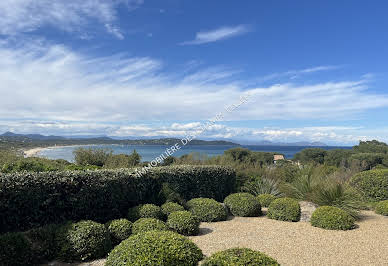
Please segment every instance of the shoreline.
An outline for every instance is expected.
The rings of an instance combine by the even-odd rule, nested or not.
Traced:
[[[23,153],[25,158],[32,157],[40,157],[39,154],[41,152],[45,150],[60,148],[69,147],[85,146],[83,145],[58,145],[56,146],[38,147],[33,148],[25,150],[23,150]]]

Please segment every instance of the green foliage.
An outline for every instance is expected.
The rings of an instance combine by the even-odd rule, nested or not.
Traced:
[[[230,265],[237,266],[258,266],[262,265],[265,266],[269,265],[274,266],[279,265],[276,260],[272,258],[261,252],[252,250],[247,248],[233,248],[222,251],[217,252],[205,259],[202,265],[205,266],[232,266]]]
[[[359,145],[353,147],[353,150],[358,153],[383,153],[388,154],[388,146],[386,143],[380,142],[376,140],[371,140],[373,141],[360,141]]]
[[[162,221],[154,218],[141,218],[133,223],[132,228],[132,233],[135,234],[142,233],[155,230],[160,231],[164,231],[168,230],[168,228],[166,224]]]
[[[327,153],[327,151],[323,149],[319,148],[309,148],[302,150],[302,151],[295,154],[294,159],[294,160],[299,161],[304,164],[308,163],[323,164]]]
[[[230,195],[225,198],[224,203],[226,205],[230,212],[233,216],[252,217],[260,216],[262,214],[261,210],[261,206],[259,202],[252,194],[246,193],[235,193]]]
[[[145,205],[140,205],[129,209],[128,214],[128,219],[131,221],[135,221],[141,218],[153,218],[163,220],[164,216],[160,207],[153,204],[143,204]]]
[[[250,150],[245,148],[237,147],[238,148],[233,148],[225,151],[224,153],[226,156],[230,156],[234,161],[237,161],[242,162],[248,158],[251,152]]]
[[[351,150],[343,149],[334,149],[332,150],[328,150],[326,153],[325,160],[325,164],[327,165],[339,167],[349,167],[349,160],[353,153],[355,153]]]
[[[256,197],[258,201],[259,201],[261,206],[264,207],[268,207],[272,201],[274,201],[277,197],[271,194],[261,194],[257,196]]]
[[[250,179],[242,186],[241,190],[249,193],[256,196],[262,194],[271,194],[275,196],[279,196],[282,194],[279,189],[279,185],[280,183],[278,180],[266,178],[258,177],[254,177]]]
[[[352,177],[350,181],[350,184],[362,193],[364,199],[368,201],[375,201],[388,200],[388,169],[380,170],[372,170],[359,173]]]
[[[113,245],[116,245],[120,243],[131,235],[132,231],[132,223],[126,219],[117,219],[115,220],[109,221],[106,225],[107,228],[109,232],[111,239]]]
[[[213,222],[222,221],[226,220],[227,216],[227,212],[223,205],[215,200],[214,199],[206,198],[195,198],[187,202],[187,206],[189,210],[193,213],[193,215],[203,222]]]
[[[378,153],[356,153],[358,154],[353,154],[350,158],[351,161],[353,165],[357,165],[361,170],[369,170],[378,165],[382,164],[384,160],[384,159],[388,158],[386,154]]]
[[[161,206],[162,213],[166,216],[170,215],[173,212],[179,211],[183,211],[185,210],[184,207],[177,203],[173,202],[167,202]]]
[[[180,234],[188,236],[193,235],[197,235],[199,231],[199,226],[200,222],[199,221],[191,212],[187,211],[175,211],[168,216],[167,222],[167,226],[174,231]]]
[[[8,233],[0,236],[0,265],[5,266],[19,266],[31,265],[32,261],[32,248],[31,244],[27,239],[22,233]]]
[[[348,230],[354,228],[354,218],[347,213],[347,212],[336,207],[330,206],[321,206],[316,209],[313,213],[310,221],[312,226],[333,230]]]
[[[375,210],[377,214],[382,214],[380,215],[388,216],[388,200],[384,200],[386,201],[382,201],[376,204]]]
[[[174,202],[184,205],[186,201],[185,200],[180,194],[173,189],[172,189],[170,184],[168,183],[163,183],[160,191],[158,196],[159,200],[159,202],[163,203],[166,202]]]
[[[301,211],[300,206],[297,200],[290,198],[278,198],[280,199],[275,199],[269,206],[267,214],[268,218],[284,221],[289,221],[296,222],[300,220]]]
[[[102,167],[107,162],[108,158],[112,156],[112,150],[98,149],[87,148],[89,149],[82,148],[78,148],[73,152],[76,164],[84,166],[89,165],[93,165]]]
[[[104,168],[112,168],[110,169],[119,168],[130,168],[139,165],[139,164],[141,160],[141,156],[134,150],[132,154],[131,155],[123,154],[114,155],[112,154],[107,158],[104,164]]]
[[[214,197],[221,200],[232,191],[235,178],[235,172],[229,168],[217,166],[171,166],[153,168],[139,178],[134,171],[129,169],[85,171],[74,171],[35,173],[27,172],[7,174],[0,174],[0,232],[19,231],[24,231],[47,224],[63,223],[68,220],[78,221],[83,220],[91,220],[104,223],[108,221],[126,216],[130,207],[145,203],[156,203],[163,183],[168,183],[178,193],[188,199],[202,196],[207,197]]]
[[[58,231],[56,241],[58,249],[58,257],[62,260],[67,262],[78,261],[84,261],[102,258],[112,249],[112,245],[109,233],[104,225],[91,221],[81,221],[76,223],[69,223],[62,226]]]
[[[32,256],[35,263],[40,264],[43,262],[47,262],[53,260],[56,256],[56,252],[57,252],[55,243],[58,229],[60,228],[60,225],[54,224],[50,224],[52,225],[48,225],[41,227],[35,228],[26,232],[25,235],[29,241],[32,245]]]
[[[109,254],[105,266],[115,266],[134,265],[138,266],[145,265],[174,266],[195,266],[204,257],[201,251],[195,244],[185,237],[173,232],[167,232],[154,231],[132,236],[113,249],[113,251]]]

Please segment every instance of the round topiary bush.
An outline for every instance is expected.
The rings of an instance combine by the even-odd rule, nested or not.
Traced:
[[[12,265],[19,266],[30,265],[32,261],[31,262],[32,252],[32,248],[31,244],[22,233],[7,233],[0,236],[0,265],[9,266],[14,266]]]
[[[310,222],[312,226],[333,230],[349,230],[354,228],[354,218],[345,211],[339,208],[331,206],[321,206],[316,209],[312,214]]]
[[[69,223],[62,226],[58,231],[56,241],[59,249],[58,251],[58,255],[60,259],[67,262],[76,261],[83,261],[101,258],[105,256],[111,249],[112,245],[109,233],[105,226],[96,222],[90,221],[82,221],[75,223]]]
[[[261,194],[256,197],[260,203],[262,207],[268,207],[272,201],[274,201],[276,198],[276,196],[269,194]]]
[[[187,206],[189,210],[193,213],[193,215],[203,222],[211,222],[222,221],[226,220],[227,216],[227,214],[226,210],[222,204],[218,202],[213,199],[207,198],[195,198],[187,202]]]
[[[267,215],[269,218],[284,221],[289,221],[296,222],[300,220],[301,212],[300,206],[297,200],[290,198],[278,198],[271,202],[270,206],[269,204]]]
[[[132,233],[135,234],[141,233],[149,231],[157,230],[158,231],[164,231],[168,230],[168,228],[166,224],[162,221],[158,219],[152,218],[141,218],[133,223],[132,228]]]
[[[364,171],[353,176],[350,180],[350,184],[362,193],[363,197],[368,201],[377,201],[388,200],[388,169],[381,169],[377,170]]]
[[[152,204],[143,204],[145,205],[140,205],[129,209],[128,214],[128,219],[133,222],[141,218],[153,218],[162,220],[164,217],[160,207],[156,205]]]
[[[148,265],[171,266],[177,266],[186,265],[184,266],[198,265],[198,263],[203,257],[202,251],[192,242],[189,239],[174,232],[168,231],[152,231],[141,234],[133,235],[113,249],[109,255],[106,262],[105,266],[136,265]]]
[[[199,226],[200,222],[199,221],[191,212],[187,211],[179,211],[171,213],[168,217],[167,222],[167,226],[171,229],[175,231],[180,234],[188,236],[191,235],[197,235],[199,231]]]
[[[205,266],[227,266],[231,265],[238,266],[244,266],[275,265],[279,265],[276,260],[272,258],[261,252],[252,250],[247,248],[234,248],[228,249],[223,251],[217,252],[205,259],[202,265]]]
[[[132,231],[132,222],[131,222],[126,219],[116,219],[118,220],[113,220],[108,222],[106,225],[110,234],[113,246],[114,245],[116,245],[120,243],[131,235]]]
[[[377,204],[375,208],[376,213],[379,214],[386,216],[388,216],[388,200],[384,200],[386,201],[382,201],[378,203]]]
[[[162,213],[166,216],[170,215],[173,212],[179,211],[183,211],[185,210],[184,207],[177,203],[173,202],[167,202],[161,206]]]
[[[252,195],[248,193],[233,193],[235,194],[231,194],[225,198],[224,203],[226,205],[230,212],[233,216],[250,217],[254,217],[259,216],[262,214],[261,210],[261,206],[258,200]]]

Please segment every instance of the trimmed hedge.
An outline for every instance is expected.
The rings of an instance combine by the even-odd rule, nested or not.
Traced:
[[[199,231],[199,227],[200,223],[199,221],[191,212],[187,211],[178,211],[171,213],[168,217],[167,222],[167,226],[174,231],[180,234],[188,236],[193,235],[197,235]]]
[[[345,211],[339,208],[331,206],[321,206],[316,209],[313,213],[310,221],[311,225],[325,229],[334,230],[349,230],[354,228],[354,218]]]
[[[131,235],[132,231],[132,223],[126,219],[118,219],[110,221],[106,225],[106,226],[110,234],[111,240],[113,245],[116,245],[120,243]]]
[[[186,203],[188,208],[193,214],[196,217],[201,221],[204,222],[212,222],[223,221],[227,219],[227,212],[223,205],[215,200],[214,199],[206,198],[195,198],[191,200]]]
[[[361,192],[365,200],[378,202],[376,201],[388,200],[388,169],[381,169],[377,170],[372,170],[359,173],[353,176],[350,180],[350,184]]]
[[[168,230],[168,228],[166,224],[162,221],[158,219],[152,218],[141,218],[133,223],[132,228],[132,233],[135,234],[142,233],[155,230],[160,231],[164,231]]]
[[[176,192],[184,196],[186,200],[197,197],[211,197],[221,201],[234,190],[235,172],[230,168],[219,166],[168,166],[152,168],[140,177],[136,176],[136,171],[132,169],[72,171],[35,173],[24,172],[8,174],[0,174],[0,233],[12,231],[24,231],[47,224],[59,224],[71,220],[75,221],[86,220],[91,220],[104,223],[108,221],[126,216],[129,208],[143,203],[159,203],[158,196],[163,183],[167,183]]]
[[[32,248],[31,244],[27,239],[22,233],[8,233],[0,236],[0,265],[5,266],[23,266],[32,264]]]
[[[376,204],[375,211],[378,214],[385,215],[383,216],[388,216],[388,200],[384,200],[386,201],[382,201]]]
[[[143,204],[145,205],[140,205],[129,209],[128,214],[128,219],[131,221],[135,221],[141,218],[153,218],[162,220],[164,217],[160,207],[153,204]]]
[[[82,221],[75,223],[69,223],[62,226],[58,231],[56,239],[56,243],[58,248],[58,257],[65,262],[80,261],[84,261],[102,258],[111,250],[112,246],[110,236],[108,231],[104,225],[91,221]]]
[[[259,201],[262,207],[269,207],[270,203],[276,199],[277,197],[271,194],[261,194],[255,197],[259,200]]]
[[[177,203],[173,202],[168,202],[164,204],[161,207],[163,214],[167,216],[171,214],[173,212],[179,211],[183,211],[185,210],[183,206]]]
[[[269,265],[273,266],[281,265],[277,261],[272,258],[261,252],[252,250],[247,248],[232,248],[223,251],[217,252],[205,259],[202,265],[205,266],[231,266],[229,265],[238,266],[258,266],[262,265],[265,266]]]
[[[268,208],[267,216],[272,219],[284,221],[289,221],[296,222],[300,220],[301,212],[300,206],[297,200],[290,198],[279,198],[272,201]]]
[[[230,195],[225,198],[224,203],[226,205],[230,212],[233,216],[250,217],[254,217],[259,216],[262,214],[261,210],[261,206],[258,200],[252,195],[248,193],[235,193]]]
[[[176,266],[196,266],[203,257],[202,251],[191,241],[185,237],[170,231],[152,231],[132,236],[117,246],[109,255],[106,262],[105,266],[143,265]]]

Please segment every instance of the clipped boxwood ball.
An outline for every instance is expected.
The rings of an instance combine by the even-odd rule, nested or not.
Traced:
[[[66,262],[77,261],[84,261],[102,258],[112,249],[112,245],[109,233],[106,227],[102,224],[88,220],[86,221],[82,221],[75,223],[69,223],[62,226],[58,231],[56,239],[56,242],[59,248],[58,255],[60,259]]]
[[[199,231],[199,226],[200,222],[199,221],[191,212],[187,211],[178,211],[171,213],[168,217],[167,222],[167,226],[174,231],[180,234],[188,236],[193,235],[197,235]]]
[[[202,265],[205,266],[231,266],[229,265],[238,266],[253,266],[266,265],[264,266],[271,265],[280,265],[277,261],[272,258],[261,252],[252,250],[247,248],[234,248],[228,249],[223,251],[217,252],[205,259]]]
[[[213,199],[207,198],[194,198],[187,202],[187,206],[189,210],[193,213],[193,215],[203,222],[211,222],[222,221],[226,220],[227,216],[227,214],[226,210],[222,204],[218,202]]]
[[[166,224],[162,221],[158,219],[152,218],[141,218],[133,223],[132,228],[132,233],[135,234],[142,233],[155,230],[160,231],[164,231],[168,230],[168,228]]]
[[[141,234],[133,235],[114,248],[108,257],[105,265],[108,266],[135,265],[148,265],[171,266],[185,266],[198,265],[198,263],[203,257],[202,251],[191,241],[185,237],[170,231],[151,231]]]
[[[354,218],[345,211],[339,208],[331,206],[321,206],[316,209],[312,214],[310,222],[312,226],[333,230],[349,230],[354,228]]]
[[[301,212],[300,206],[297,200],[290,198],[278,198],[271,202],[271,203],[268,208],[267,216],[272,219],[284,221],[289,221],[296,222],[300,220]]]
[[[113,220],[107,223],[106,225],[110,234],[113,246],[114,245],[116,245],[120,243],[131,235],[132,231],[132,222],[131,222],[126,219],[116,219],[118,220]]]
[[[31,244],[22,233],[7,233],[0,236],[0,265],[9,266],[22,266],[31,264],[32,248]]]
[[[177,203],[173,202],[167,202],[161,206],[162,213],[166,216],[170,215],[173,212],[179,211],[183,211],[185,210],[183,206]]]
[[[224,203],[226,205],[230,212],[233,216],[250,217],[254,217],[259,216],[262,214],[261,210],[261,206],[258,200],[252,195],[248,193],[235,193],[230,195],[225,198]]]
[[[276,196],[269,194],[261,194],[256,197],[260,203],[262,207],[268,207],[272,201],[274,201],[276,198]]]
[[[384,200],[386,201],[382,201],[378,203],[377,204],[375,210],[377,214],[382,214],[380,215],[388,216],[388,200]]]
[[[128,214],[128,219],[131,221],[135,221],[141,218],[148,218],[163,219],[164,216],[159,206],[152,204],[146,204],[142,205],[139,205],[135,207],[129,209]]]

